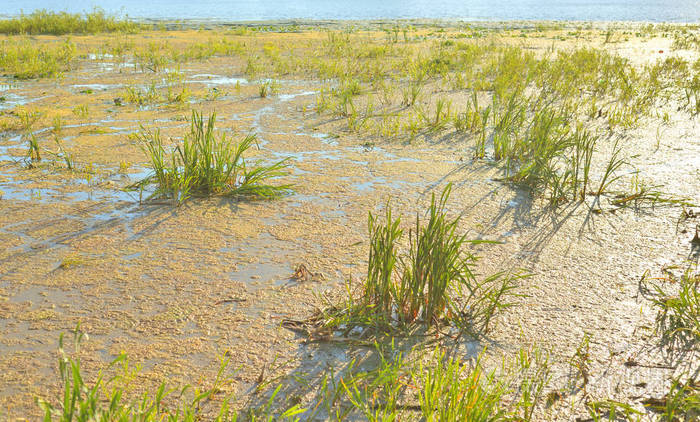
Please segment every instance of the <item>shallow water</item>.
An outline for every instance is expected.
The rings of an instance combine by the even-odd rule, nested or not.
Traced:
[[[577,0],[568,1],[552,0],[467,0],[413,0],[407,1],[393,0],[378,2],[371,0],[361,0],[350,2],[342,0],[239,0],[235,1],[217,0],[203,0],[196,2],[196,7],[188,0],[154,0],[147,2],[136,0],[103,0],[98,3],[105,11],[142,19],[185,19],[227,21],[250,21],[299,19],[332,20],[437,18],[444,19],[488,20],[561,20],[606,21],[696,22],[700,20],[700,0],[619,0],[599,1]],[[91,10],[97,3],[93,0],[4,0],[1,14],[14,15],[39,9],[60,11],[81,12]]]

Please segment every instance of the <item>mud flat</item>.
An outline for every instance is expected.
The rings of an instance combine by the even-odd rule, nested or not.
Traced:
[[[544,381],[533,405],[521,405],[522,382],[499,401],[502,411],[534,420],[586,420],[616,412],[653,419],[663,417],[647,403],[669,404],[674,380],[691,387],[680,395],[697,406],[698,332],[690,330],[690,341],[674,348],[665,343],[650,282],[676,296],[681,277],[697,277],[700,186],[700,33],[687,25],[480,24],[443,23],[437,26],[398,23],[352,27],[245,26],[82,35],[3,35],[3,51],[57,50],[70,42],[68,57],[56,57],[55,70],[30,68],[29,60],[4,61],[0,98],[0,409],[9,420],[35,420],[44,413],[34,400],[39,397],[58,407],[64,386],[57,374],[57,341],[77,326],[87,335],[77,355],[87,384],[124,351],[137,374],[114,367],[126,397],[135,398],[162,383],[212,388],[222,359],[227,359],[226,380],[200,409],[206,419],[230,395],[232,409],[276,416],[297,404],[302,419],[363,418],[392,397],[377,399],[328,382],[354,366],[370,372],[382,366],[378,350],[408,356],[396,413],[410,419],[427,411],[418,403],[421,375],[416,362],[437,362],[435,352],[450,351],[462,361],[494,371],[525,353],[545,371],[525,378]],[[444,212],[461,218],[456,229],[468,238],[495,242],[464,247],[481,258],[469,266],[480,277],[502,271],[531,275],[514,281],[512,306],[495,313],[488,329],[458,336],[437,330],[426,336],[406,336],[404,330],[359,339],[305,325],[317,310],[339,303],[368,277],[368,212],[383,216],[388,203],[407,233],[398,250],[409,250],[408,231],[449,183],[452,191]],[[216,115],[216,130],[237,140],[252,132],[258,139],[247,159],[267,163],[286,159],[287,172],[270,183],[293,183],[293,192],[272,200],[233,196],[194,197],[179,204],[166,198],[148,199],[154,188],[127,189],[152,171],[138,134],[158,128],[167,146],[177,143],[190,129],[191,110]],[[585,176],[573,160],[584,135],[594,139]],[[74,345],[66,335],[66,352]],[[41,158],[31,152],[35,141]]]

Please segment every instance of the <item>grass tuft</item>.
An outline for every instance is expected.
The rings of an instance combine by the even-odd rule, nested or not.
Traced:
[[[59,76],[65,71],[70,69],[71,64],[75,56],[76,47],[70,40],[66,40],[59,44],[38,44],[31,41],[22,39],[18,40],[11,39],[0,41],[0,72],[11,75],[18,79],[28,79]]]
[[[416,219],[415,228],[409,231],[408,254],[398,254],[399,244],[403,236],[399,218],[393,219],[390,207],[386,210],[386,221],[383,225],[370,212],[369,219],[369,232],[370,242],[368,272],[359,296],[353,295],[349,288],[347,301],[341,306],[331,306],[316,317],[325,330],[340,331],[346,335],[357,329],[366,332],[389,332],[421,325],[431,328],[446,325],[451,325],[472,333],[487,331],[494,314],[512,305],[508,300],[514,296],[515,281],[524,276],[520,274],[497,273],[479,281],[471,270],[478,257],[465,251],[466,246],[486,242],[469,240],[457,232],[459,217],[451,219],[446,215],[445,208],[452,188],[449,184],[438,200],[433,194],[426,224],[421,224],[420,215]]]
[[[254,145],[256,138],[254,134],[247,135],[239,143],[233,143],[223,134],[217,137],[214,132],[216,113],[210,116],[206,124],[201,114],[193,111],[190,131],[184,138],[171,152],[167,153],[158,129],[153,131],[143,128],[138,136],[151,163],[153,174],[131,186],[142,189],[150,185],[155,185],[156,189],[151,198],[169,198],[181,203],[192,196],[207,196],[218,195],[241,196],[260,198],[275,198],[291,190],[291,184],[275,185],[266,183],[271,179],[287,174],[285,159],[270,165],[260,165],[248,166],[243,156],[250,147]]]
[[[421,368],[421,380],[423,387],[420,395],[421,413],[426,422],[441,421],[467,421],[482,422],[507,420],[505,411],[502,406],[507,390],[503,382],[497,380],[493,373],[486,373],[478,362],[472,370],[467,370],[459,359],[447,358],[442,354],[438,356],[441,362],[433,367],[427,368]]]
[[[692,269],[687,269],[677,281],[677,288],[674,293],[660,283],[653,283],[650,287],[652,304],[657,308],[656,329],[661,335],[662,343],[666,345],[671,349],[677,346],[698,350],[700,346],[700,293],[698,289],[700,282],[700,274],[693,273]],[[645,274],[642,281],[646,281],[649,274]]]

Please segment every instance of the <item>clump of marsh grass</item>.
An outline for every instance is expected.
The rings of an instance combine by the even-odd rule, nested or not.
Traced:
[[[630,191],[617,193],[611,201],[611,204],[620,207],[626,207],[639,208],[646,204],[651,207],[662,206],[695,206],[688,199],[680,197],[676,197],[666,194],[659,189],[664,186],[652,186],[648,185],[642,180],[640,180],[639,175],[635,175],[630,182],[631,187]]]
[[[498,378],[494,372],[486,372],[479,362],[471,369],[460,358],[448,358],[445,353],[436,351],[426,364],[416,365],[408,360],[402,353],[396,353],[392,356],[379,352],[381,361],[377,368],[367,371],[349,371],[342,379],[342,392],[351,406],[349,415],[360,413],[366,420],[373,421],[407,420],[442,421],[507,421],[511,413],[507,405],[507,395],[511,392],[506,381]],[[411,389],[417,390],[417,397],[412,397]]]
[[[420,396],[421,412],[425,421],[493,421],[506,420],[506,413],[502,403],[505,399],[507,391],[507,386],[496,378],[494,373],[486,373],[478,362],[472,370],[467,370],[459,359],[446,359],[442,353],[440,363],[434,367],[421,368],[420,375],[423,386]]]
[[[59,340],[59,358],[58,365],[62,395],[55,400],[37,399],[37,403],[43,412],[45,422],[58,421],[134,421],[153,422],[166,420],[174,422],[185,422],[201,420],[210,420],[220,422],[233,422],[243,418],[243,414],[230,408],[231,395],[222,392],[224,388],[232,383],[232,378],[227,373],[229,358],[222,358],[216,375],[208,388],[195,387],[187,385],[182,388],[169,388],[164,380],[155,391],[146,392],[142,396],[133,397],[129,394],[133,389],[133,382],[139,371],[139,367],[132,367],[126,354],[122,353],[110,363],[106,370],[100,371],[93,383],[86,382],[81,366],[80,346],[86,337],[78,325],[74,332],[74,353],[70,354],[65,351],[63,333]],[[260,419],[290,421],[299,419],[294,417],[305,410],[296,406],[274,413],[272,408]],[[110,372],[116,375],[107,376]]]
[[[680,346],[696,350],[700,348],[700,293],[698,289],[700,282],[700,274],[694,273],[692,269],[687,269],[677,281],[677,289],[674,293],[660,283],[654,283],[650,285],[651,301],[658,311],[656,318],[656,330],[660,333],[663,344],[667,345],[669,349]],[[649,278],[646,272],[642,281],[644,282]]]
[[[443,421],[533,421],[533,408],[543,406],[543,392],[551,380],[548,358],[536,349],[521,349],[514,359],[504,359],[502,372],[487,371],[481,363],[481,354],[474,364],[450,355],[438,347],[432,352],[405,353],[391,344],[375,344],[376,359],[360,361],[355,358],[337,374],[332,366],[318,383],[319,394],[305,404],[282,384],[262,383],[271,387],[262,402],[248,402],[243,409],[232,409],[234,397],[225,391],[232,389],[233,378],[229,373],[229,358],[221,358],[218,372],[210,380],[200,381],[200,387],[170,388],[164,380],[155,390],[134,394],[134,383],[139,373],[139,365],[133,366],[125,353],[121,354],[97,374],[93,382],[88,382],[81,365],[80,346],[87,337],[78,326],[74,332],[73,342],[75,349],[72,354],[65,351],[63,334],[59,339],[59,374],[62,393],[53,399],[39,398],[36,403],[44,413],[44,421],[73,421],[114,420],[151,422],[166,420],[173,422],[207,420],[220,422],[249,421],[289,421],[326,419],[351,420],[362,418],[373,421],[408,420]],[[316,384],[304,381],[303,390],[308,393]]]
[[[26,110],[20,109],[18,113],[20,121],[20,125],[22,132],[22,136],[27,139],[28,145],[28,150],[25,159],[30,167],[35,163],[41,161],[41,153],[38,140],[36,136],[32,131],[32,128],[41,115],[37,112],[30,112]]]
[[[544,404],[545,392],[551,381],[551,371],[548,354],[541,352],[538,348],[520,349],[515,356],[504,357],[501,370],[487,370],[482,364],[482,353],[473,361],[467,361],[441,347],[430,350],[419,347],[406,351],[400,344],[392,343],[376,343],[367,353],[370,357],[352,359],[345,368],[337,371],[332,366],[319,380],[319,394],[303,406],[314,410],[304,414],[307,420],[319,420],[319,412],[336,416],[338,420],[392,421],[397,420],[420,421],[534,421],[535,408],[541,409]],[[303,383],[302,392],[308,392],[313,386]]]
[[[129,86],[125,87],[125,98],[128,103],[132,103],[141,106],[157,103],[161,98],[160,94],[158,92],[155,82],[152,82],[149,86],[142,89],[138,87],[134,86]]]
[[[604,192],[615,178],[615,172],[625,163],[619,156],[619,150],[616,149],[598,190],[594,192],[588,191],[591,184],[590,173],[595,146],[600,138],[578,125],[575,129],[570,127],[564,116],[549,107],[534,114],[524,136],[510,135],[510,130],[498,136],[499,142],[494,141],[495,151],[499,154],[498,159],[505,161],[507,180],[529,188],[534,191],[548,193],[550,205],[555,206],[570,200],[582,199],[588,194],[598,195]]]
[[[136,32],[142,25],[106,14],[104,10],[96,8],[91,12],[83,14],[73,14],[66,12],[56,12],[43,10],[36,10],[30,14],[21,14],[20,16],[8,19],[0,20],[0,33],[7,34],[25,34],[29,35],[44,34],[58,35],[69,34],[94,34],[104,32]]]
[[[278,84],[274,81],[270,80],[266,80],[261,82],[258,88],[260,98],[265,98],[271,95],[276,93],[279,89]]]
[[[39,146],[38,140],[34,134],[30,134],[28,141],[29,144],[27,156],[26,158],[32,163],[41,161],[41,154]]]
[[[26,39],[20,40],[0,40],[0,72],[12,75],[18,79],[28,79],[57,76],[69,69],[75,55],[76,47],[69,39],[58,45],[54,44],[39,44]]]
[[[201,114],[193,111],[190,132],[184,136],[183,141],[175,146],[172,151],[166,152],[159,130],[153,131],[143,128],[138,138],[150,160],[153,174],[135,184],[132,188],[144,188],[150,185],[155,185],[155,191],[150,198],[170,198],[180,203],[192,196],[224,195],[263,198],[275,198],[287,192],[292,188],[289,184],[276,185],[268,184],[269,180],[286,174],[286,159],[269,165],[260,165],[248,166],[243,156],[250,147],[254,145],[256,138],[254,134],[249,134],[237,143],[233,143],[223,134],[216,136],[214,129],[216,116],[214,112],[206,122]]]
[[[466,246],[485,242],[469,240],[457,231],[460,218],[451,219],[446,215],[445,208],[451,189],[449,185],[438,199],[433,195],[425,224],[418,215],[414,228],[408,234],[408,253],[399,254],[399,244],[404,234],[400,226],[400,218],[393,218],[390,207],[386,211],[386,221],[382,223],[370,213],[369,218],[369,235],[370,239],[368,272],[358,294],[353,294],[348,287],[348,297],[342,305],[329,307],[312,319],[322,330],[339,332],[346,336],[358,328],[363,333],[391,332],[421,325],[430,328],[449,325],[474,333],[488,330],[491,320],[497,312],[512,306],[511,300],[514,295],[515,281],[524,275],[518,274],[498,273],[479,280],[471,269],[478,257],[465,251]]]
[[[54,154],[56,157],[62,159],[66,165],[67,169],[74,170],[75,166],[73,155],[65,151],[61,139],[61,134],[63,127],[63,123],[60,117],[55,117],[53,123],[53,128],[51,129],[57,149],[57,150]]]

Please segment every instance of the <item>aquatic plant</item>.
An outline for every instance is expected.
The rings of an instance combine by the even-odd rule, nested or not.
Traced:
[[[75,106],[72,110],[73,114],[80,118],[85,119],[89,116],[89,108],[88,104],[82,104],[78,106]]]
[[[415,325],[424,325],[429,328],[446,324],[456,326],[463,332],[477,333],[487,331],[492,318],[499,312],[513,305],[510,301],[514,297],[515,281],[525,275],[498,273],[479,280],[471,269],[478,257],[465,251],[463,247],[486,242],[469,240],[456,232],[460,218],[449,219],[444,211],[452,187],[448,185],[438,200],[433,193],[426,224],[421,224],[420,216],[416,217],[415,227],[409,231],[409,249],[405,255],[398,254],[398,242],[403,238],[403,231],[400,227],[400,218],[393,218],[390,207],[386,209],[386,222],[382,223],[370,213],[369,218],[369,233],[370,243],[367,275],[362,284],[359,297],[350,293],[344,304],[331,306],[312,319],[324,328],[347,335],[357,328],[367,333],[375,333],[399,331]]]
[[[157,103],[162,99],[157,89],[155,80],[146,87],[142,88],[135,86],[125,86],[124,97],[126,102],[139,105],[140,106]],[[172,90],[170,90],[168,94],[172,94]],[[173,98],[169,98],[174,100],[174,95]]]
[[[61,139],[61,135],[63,128],[63,123],[62,119],[57,115],[53,120],[53,127],[51,128],[51,132],[53,136],[54,141],[57,147],[57,151],[53,152],[53,155],[58,159],[62,160],[65,164],[68,170],[74,170],[75,164],[73,154],[69,153],[64,149],[63,144]]]
[[[680,347],[700,348],[700,292],[698,292],[698,284],[700,284],[700,274],[694,273],[693,269],[689,268],[676,280],[677,286],[672,290],[660,283],[654,282],[645,288],[649,291],[649,298],[657,310],[656,323],[656,330],[661,336],[662,342],[670,349]],[[647,284],[649,280],[649,274],[645,273],[642,279],[642,284]]]
[[[467,421],[484,422],[503,421],[507,420],[506,413],[503,404],[508,387],[492,373],[486,373],[478,361],[472,370],[466,369],[460,359],[454,358],[446,358],[443,353],[438,355],[438,365],[420,368],[420,377],[423,387],[419,396],[422,415],[425,421]]]
[[[133,389],[134,379],[140,370],[140,366],[132,367],[126,354],[122,353],[105,368],[99,372],[92,383],[85,382],[80,357],[80,345],[87,337],[77,325],[73,338],[74,350],[73,354],[67,353],[64,347],[64,334],[59,337],[59,352],[58,369],[63,395],[53,400],[38,398],[37,403],[44,413],[44,422],[59,421],[64,422],[98,420],[110,420],[151,422],[166,420],[174,422],[190,422],[206,419],[218,422],[235,422],[244,414],[231,409],[232,395],[222,393],[222,389],[232,383],[231,376],[227,374],[229,362],[229,358],[221,358],[218,372],[207,389],[188,385],[178,388],[169,388],[164,380],[154,392],[144,392],[141,396],[133,397],[129,394]],[[283,421],[293,421],[299,418],[294,417],[305,410],[296,406],[278,412],[271,408],[264,416]],[[117,373],[108,378],[107,373]]]
[[[259,96],[262,98],[266,98],[270,92],[270,83],[269,81],[265,81],[259,85]]]
[[[30,160],[31,163],[37,162],[41,161],[41,154],[38,140],[34,134],[30,134],[28,140],[29,147],[28,148],[27,156],[26,158]]]
[[[62,392],[57,398],[37,397],[37,403],[44,414],[43,421],[64,421],[111,420],[153,422],[163,420],[175,422],[210,420],[218,422],[251,421],[283,421],[316,420],[321,410],[326,410],[326,418],[344,419],[359,417],[372,421],[398,420],[457,421],[531,421],[533,408],[543,405],[543,392],[550,382],[548,358],[537,349],[520,349],[513,358],[504,358],[502,373],[488,372],[482,364],[481,354],[472,366],[458,357],[450,357],[439,349],[426,353],[418,349],[410,354],[397,350],[393,344],[375,344],[370,353],[376,354],[376,364],[362,365],[354,358],[338,375],[332,367],[318,380],[318,384],[300,383],[307,393],[313,388],[319,391],[307,405],[302,405],[296,394],[291,394],[284,379],[300,380],[299,376],[293,373],[271,382],[258,381],[257,395],[265,398],[261,402],[249,401],[237,409],[233,408],[236,399],[228,392],[234,382],[227,357],[220,358],[218,370],[211,379],[199,381],[198,386],[188,385],[171,388],[164,379],[154,390],[135,395],[134,387],[141,366],[132,364],[127,354],[122,353],[93,377],[84,375],[81,360],[81,344],[88,339],[78,324],[73,333],[74,352],[69,353],[65,350],[63,333],[59,339],[58,373]]]
[[[206,124],[201,114],[193,110],[190,132],[184,136],[182,143],[177,144],[170,153],[166,152],[159,130],[152,131],[142,127],[138,138],[150,160],[153,174],[135,184],[132,188],[143,188],[150,185],[156,185],[152,198],[170,198],[180,203],[192,196],[226,195],[260,198],[275,198],[291,190],[291,185],[286,184],[276,185],[267,184],[268,180],[285,175],[286,159],[266,166],[261,164],[248,166],[243,156],[255,142],[255,135],[249,134],[237,143],[233,143],[223,134],[217,137],[214,131],[216,113],[210,116]]]
[[[106,14],[104,10],[96,8],[91,12],[87,12],[83,14],[74,14],[66,12],[58,12],[48,11],[44,9],[36,10],[29,14],[22,14],[16,17],[0,20],[0,33],[7,34],[24,34],[28,35],[47,34],[55,35],[72,34],[93,34],[105,32],[134,32],[146,26],[131,21]]]
[[[18,79],[27,79],[58,76],[69,69],[74,58],[76,47],[69,39],[60,43],[40,44],[25,39],[0,40],[0,72],[12,75]]]

